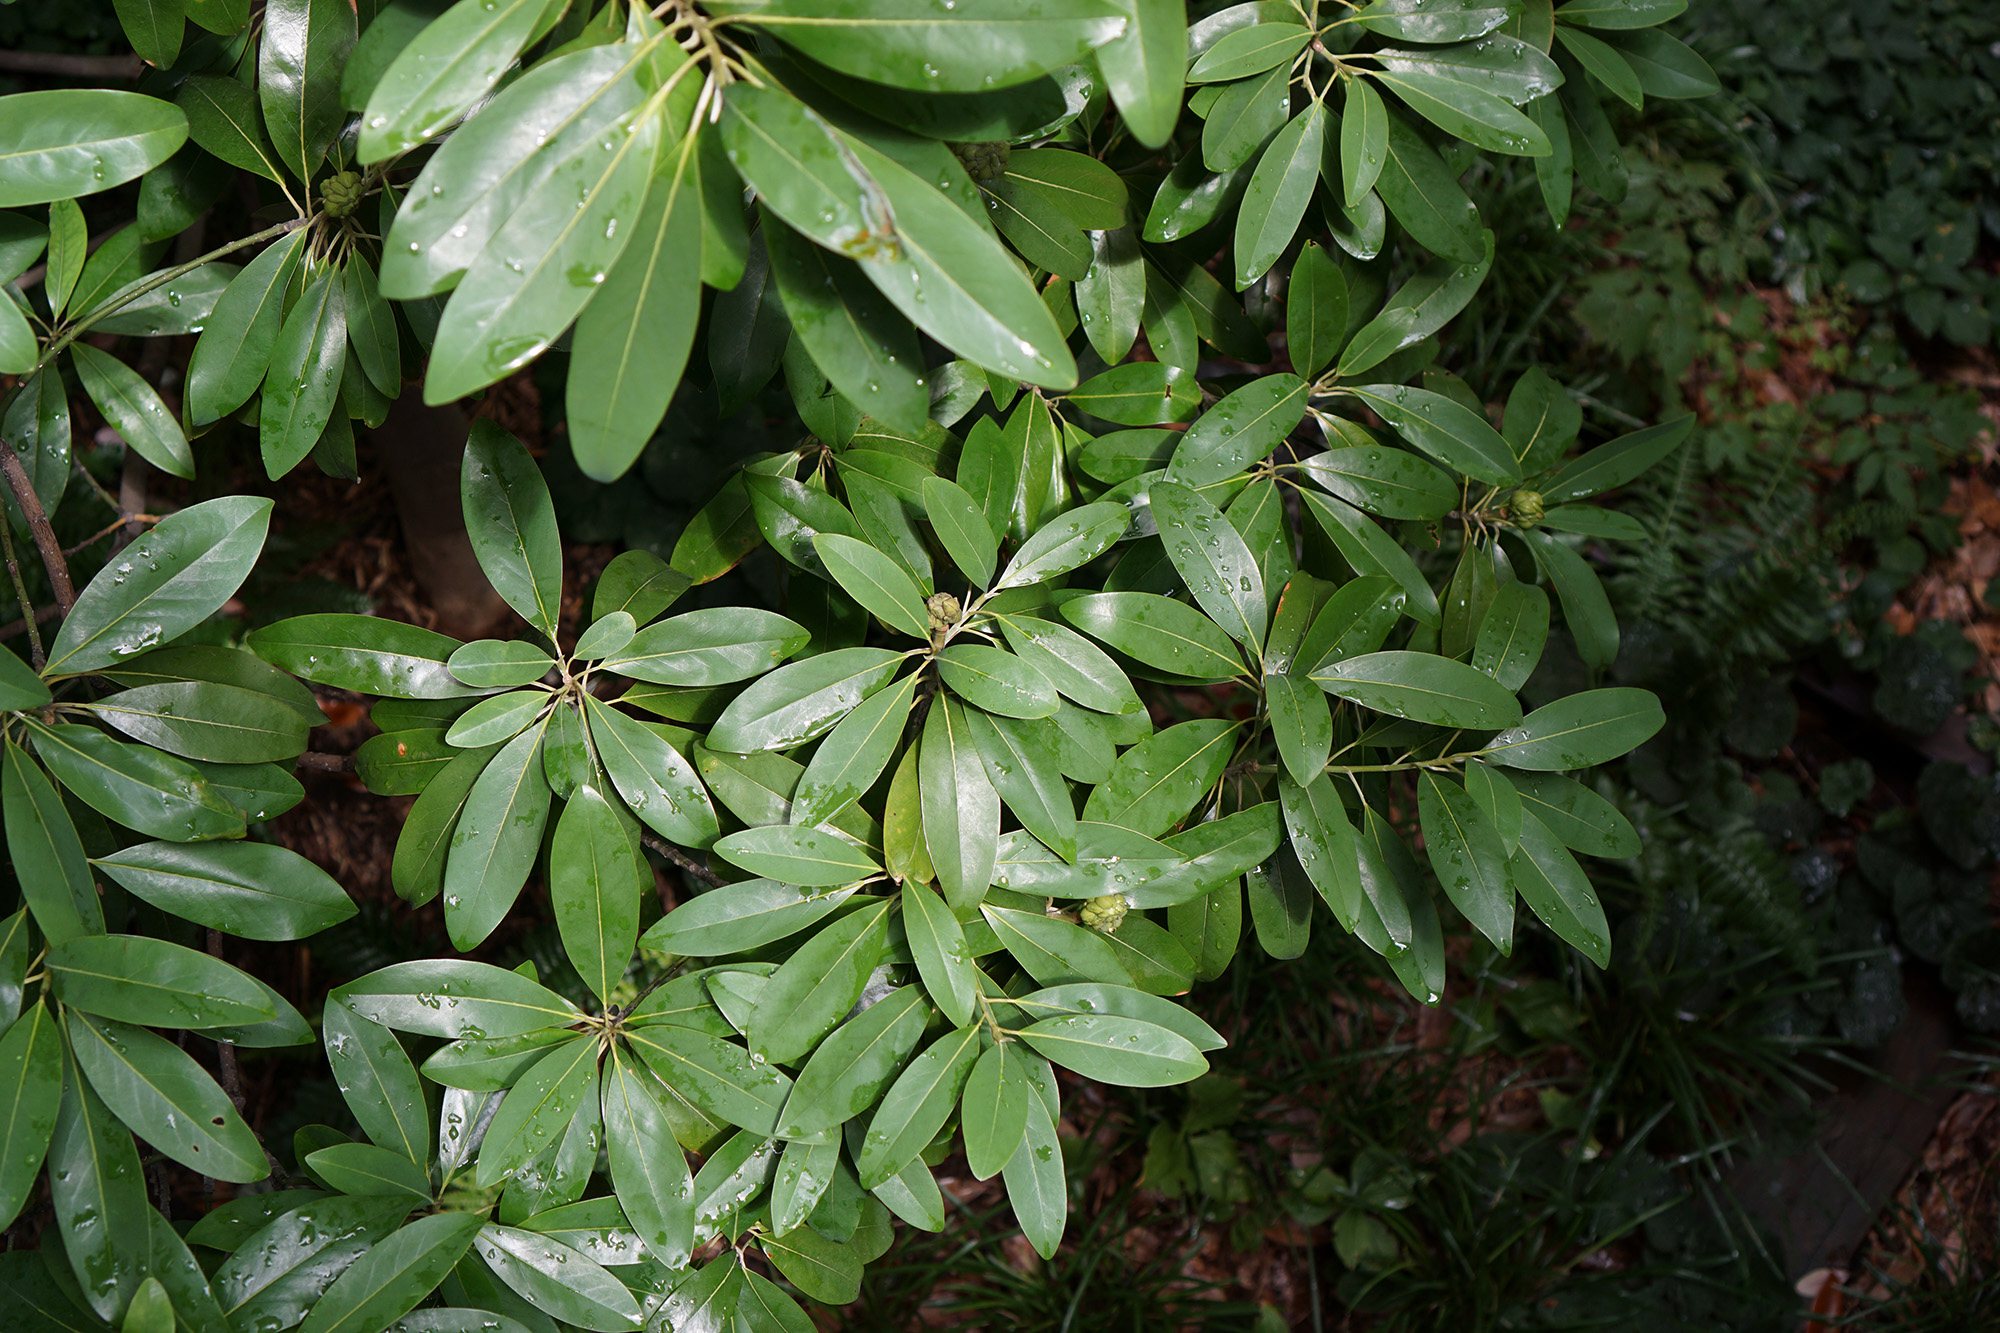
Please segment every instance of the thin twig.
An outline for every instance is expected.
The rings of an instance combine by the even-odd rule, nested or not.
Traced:
[[[128,524],[155,523],[160,522],[161,516],[149,514],[124,515],[82,541],[64,549],[65,557],[74,555],[86,549],[97,542],[116,533]]]
[[[296,768],[313,771],[332,773],[346,773],[356,771],[356,756],[307,751],[296,759]]]
[[[0,516],[0,548],[4,548],[5,563],[24,614],[16,624],[27,629],[30,636],[31,665],[38,673],[45,664],[46,656],[37,625],[38,618],[28,594],[21,574],[12,535],[11,522]]]
[[[221,1086],[240,1116],[247,1105],[234,1041],[218,1037],[218,1060]],[[211,927],[207,932],[207,953],[222,960],[222,936],[219,930]]]
[[[97,56],[31,51],[0,51],[0,72],[50,75],[58,77],[97,80],[136,79],[144,69],[144,62],[135,56]]]
[[[0,626],[0,641],[20,634],[30,626],[26,619],[17,619]],[[33,619],[36,624],[45,623],[59,616],[59,609],[51,603],[35,611]]]
[[[77,600],[63,552],[37,494],[17,452],[10,442],[0,440],[0,465],[31,530],[48,574],[59,611],[66,616]]]
[[[720,877],[676,847],[651,833],[643,833],[642,839],[643,844],[673,862],[683,870],[711,887],[719,886],[722,882]]]

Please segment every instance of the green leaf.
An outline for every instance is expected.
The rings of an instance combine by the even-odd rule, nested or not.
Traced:
[[[266,472],[272,479],[281,478],[306,457],[340,408],[339,394],[348,342],[343,288],[335,272],[328,270],[310,281],[305,292],[287,314],[272,347],[271,362],[260,404],[259,436]]]
[[[550,695],[543,691],[519,690],[481,700],[454,721],[444,736],[449,745],[466,748],[480,748],[498,745],[516,736],[550,708]]]
[[[961,1121],[968,1167],[976,1179],[985,1180],[1001,1172],[1023,1141],[1032,1093],[1019,1057],[1012,1055],[1012,1045],[996,1045],[982,1054],[969,1075],[961,1098]]]
[[[327,1059],[345,1098],[364,1132],[375,1144],[395,1152],[421,1167],[430,1154],[429,1112],[417,1072],[400,1042],[382,1026],[364,1020],[348,1005],[335,999],[325,1006],[323,1025]]]
[[[1506,33],[1491,33],[1478,42],[1416,50],[1385,49],[1371,54],[1381,67],[1394,72],[1427,74],[1454,80],[1521,106],[1552,93],[1564,81],[1560,69],[1539,46]]]
[[[140,1279],[139,1265],[148,1252],[149,1208],[140,1159],[131,1135],[115,1119],[72,1062],[67,1068],[59,1110],[47,1157],[49,1186],[60,1240],[84,1299],[102,1320],[114,1319]]]
[[[1254,147],[1233,169],[1217,173],[1210,172],[1199,148],[1181,157],[1156,191],[1141,233],[1146,242],[1167,243],[1182,239],[1213,223],[1229,205],[1236,201],[1246,187],[1252,170],[1247,159],[1254,154]],[[1256,141],[1259,145],[1276,129],[1275,125]],[[1283,107],[1289,112],[1288,93]]]
[[[1190,606],[1156,594],[1137,592],[1087,594],[1061,603],[1058,611],[1075,627],[1154,669],[1199,679],[1224,679],[1243,673],[1244,668],[1234,644],[1210,619]]]
[[[350,346],[370,386],[392,399],[401,393],[403,382],[399,336],[393,312],[382,296],[374,269],[361,257],[352,255],[342,269],[343,296]]]
[[[19,747],[9,742],[0,761],[0,797],[3,801],[8,854],[20,883],[22,895],[46,942],[57,947],[76,937],[102,934],[106,922],[76,828],[57,790],[40,767]]]
[[[50,205],[47,237],[48,259],[43,280],[44,294],[53,317],[60,318],[66,308],[83,270],[88,252],[88,230],[81,209],[73,199],[59,199]],[[34,367],[32,355],[28,367],[7,373],[23,374]]]
[[[1618,655],[1619,629],[1605,592],[1593,569],[1575,550],[1541,531],[1521,533],[1547,581],[1553,585],[1563,608],[1565,620],[1585,665],[1601,668],[1609,667]]]
[[[981,1026],[969,1023],[938,1038],[904,1069],[880,1101],[854,1161],[863,1188],[875,1189],[915,1161],[948,1120],[980,1051]]]
[[[806,241],[786,227],[770,223],[763,229],[773,276],[793,330],[819,368],[846,399],[870,415],[905,429],[917,429],[926,421],[929,402],[917,334],[850,260]]]
[[[762,1246],[775,1268],[803,1293],[826,1304],[836,1306],[851,1303],[859,1297],[863,1265],[857,1255],[847,1247],[825,1238],[810,1227],[800,1227],[781,1235],[766,1234],[760,1238]]]
[[[621,981],[636,945],[641,899],[652,887],[652,876],[622,817],[592,786],[579,786],[559,818],[550,851],[549,890],[565,951],[589,987],[606,1003],[614,987]]]
[[[1443,394],[1399,385],[1380,384],[1355,386],[1347,390],[1372,410],[1415,447],[1456,472],[1499,486],[1520,481],[1519,466],[1504,438],[1487,423],[1482,415]]]
[[[413,1205],[429,1203],[433,1194],[427,1170],[403,1155],[366,1143],[341,1143],[309,1153],[300,1163],[340,1192],[349,1195],[408,1196]]]
[[[1472,666],[1494,677],[1503,688],[1516,691],[1523,687],[1539,661],[1546,641],[1549,621],[1548,594],[1533,586],[1516,581],[1504,584],[1497,591],[1478,632],[1473,649]]]
[[[274,0],[266,6],[257,67],[259,93],[264,119],[280,159],[299,181],[309,180],[338,135],[346,115],[339,101],[339,78],[358,38],[356,9],[342,0]]]
[[[1281,780],[1278,790],[1285,822],[1297,861],[1344,930],[1353,932],[1363,910],[1364,891],[1357,838],[1329,776],[1320,772],[1305,784]]]
[[[1514,724],[1521,712],[1513,694],[1485,674],[1456,661],[1421,652],[1388,651],[1371,653],[1317,667],[1310,677],[1327,692],[1382,713],[1432,725],[1489,731]]]
[[[1610,964],[1610,931],[1602,908],[1581,869],[1554,834],[1533,814],[1524,814],[1520,844],[1507,865],[1511,883],[1534,913],[1552,930],[1603,969]]]
[[[711,727],[707,742],[708,748],[743,753],[790,748],[826,733],[871,694],[887,685],[904,661],[904,655],[880,648],[843,648],[806,659],[766,675],[736,697]]]
[[[1132,362],[1116,365],[1080,385],[1066,398],[1077,409],[1108,421],[1139,426],[1187,420],[1199,409],[1200,391],[1193,378],[1183,368],[1163,365],[1157,362]],[[1134,334],[1138,325],[1137,305],[1131,311]]]
[[[1110,779],[1093,790],[1082,813],[1085,819],[1118,825],[1155,838],[1181,823],[1200,798],[1219,781],[1236,740],[1239,723],[1225,719],[1200,719],[1174,725],[1131,747],[1119,759]]]
[[[1326,490],[1358,508],[1386,518],[1426,520],[1441,519],[1460,503],[1461,491],[1444,473],[1408,452],[1384,446],[1366,445],[1340,448],[1299,460],[1297,467]]]
[[[1029,663],[1000,647],[960,642],[945,647],[935,658],[940,680],[954,694],[976,708],[1008,717],[1032,719],[1050,716],[1058,709],[1055,687]]]
[[[1487,34],[1507,21],[1511,12],[1504,8],[1475,8],[1459,0],[1376,0],[1355,14],[1355,21],[1371,32],[1412,41],[1442,43],[1470,40]]]
[[[273,502],[251,496],[229,496],[196,504],[167,517],[138,538],[82,590],[49,651],[48,676],[83,674],[116,664],[119,660],[182,634],[217,610],[237,591],[261,550]]]
[[[1016,184],[1004,177],[981,187],[990,219],[998,230],[1031,265],[1074,281],[1088,273],[1093,254],[1090,242],[1068,215],[1050,199],[1030,187]]]
[[[1560,21],[1597,29],[1620,29],[1647,28],[1665,23],[1677,17],[1687,9],[1686,0],[1569,0],[1554,11]]]
[[[657,1080],[615,1049],[602,1086],[603,1113],[612,1181],[625,1213],[647,1251],[660,1262],[676,1268],[686,1266],[694,1244],[695,1191],[687,1160],[675,1139],[670,1118]]]
[[[963,929],[942,900],[917,883],[906,879],[901,890],[904,929],[923,987],[949,1021],[961,1026],[971,1020],[978,985]],[[916,1034],[911,1034],[912,1049]]]
[[[963,708],[954,698],[935,697],[925,721],[918,762],[921,817],[927,854],[947,903],[955,910],[966,910],[979,902],[992,878],[999,832],[1000,802],[981,761]]]
[[[548,653],[530,642],[483,639],[466,644],[452,651],[446,663],[454,679],[479,689],[515,688],[529,685],[541,680],[556,665]]]
[[[7,1143],[9,1151],[0,1161],[0,1220],[11,1226],[35,1188],[55,1128],[62,1099],[63,1067],[61,1040],[48,1005],[39,1000],[0,1035],[0,1139]]]
[[[1185,433],[1167,470],[1166,481],[1198,489],[1236,475],[1250,464],[1268,455],[1297,427],[1305,412],[1308,385],[1295,374],[1267,375],[1231,393],[1203,414]]]
[[[921,639],[929,638],[929,623],[921,590],[897,563],[864,542],[842,534],[820,532],[812,543],[833,579],[866,610],[889,626]]]
[[[465,451],[462,478],[464,519],[483,572],[503,599],[533,625],[554,636],[560,614],[562,553],[552,500],[531,455],[517,439],[489,421],[475,422]]]
[[[718,887],[680,905],[649,929],[641,939],[646,948],[699,957],[746,953],[806,929],[836,909],[850,894],[842,892],[808,894],[792,885],[759,879]]]
[[[1027,586],[1052,579],[1086,564],[1111,547],[1130,526],[1130,516],[1123,506],[1106,501],[1071,509],[1050,519],[1023,542],[994,585],[994,591]]]
[[[598,1087],[597,1044],[594,1037],[562,1043],[537,1059],[512,1088],[488,1126],[477,1160],[476,1183],[482,1188],[498,1183],[539,1154],[560,1142],[580,1108],[596,1108]]]
[[[319,684],[398,699],[449,699],[473,697],[485,691],[459,683],[447,668],[447,660],[461,645],[456,639],[416,626],[363,615],[317,614],[296,617],[254,630],[246,638],[247,646],[270,663]]]
[[[1264,275],[1289,246],[1311,200],[1319,174],[1328,116],[1322,103],[1313,100],[1304,113],[1286,122],[1263,152],[1240,205],[1234,234],[1234,281],[1240,291]],[[1265,25],[1230,35],[1242,36],[1277,25]]]
[[[892,216],[884,192],[830,123],[780,87],[734,83],[723,96],[719,129],[731,164],[769,210],[816,244],[855,259],[895,249]]]
[[[1498,835],[1507,855],[1511,856],[1518,846],[1523,808],[1517,789],[1493,767],[1478,760],[1467,760],[1463,773],[1466,790],[1484,813]]]
[[[1644,89],[1634,68],[1617,49],[1601,39],[1566,25],[1557,25],[1556,36],[1565,52],[1607,90],[1636,109],[1643,106]],[[1581,88],[1572,91],[1583,96],[1592,96]]]
[[[1121,228],[1125,222],[1129,193],[1122,178],[1108,165],[1084,153],[1049,147],[1012,149],[1007,159],[1004,176],[1013,184],[1025,186],[1052,202],[1078,227],[1090,232]]]
[[[808,940],[771,976],[749,1020],[748,1033],[752,1055],[779,1064],[794,1063],[806,1055],[852,1009],[885,950],[888,937],[889,900],[885,898],[843,916]]]
[[[1511,952],[1513,925],[1513,888],[1507,876],[1507,852],[1497,831],[1465,788],[1425,770],[1419,781],[1419,809],[1427,856],[1447,896],[1466,918],[1505,954]]]
[[[1404,62],[1379,69],[1373,77],[1394,91],[1406,105],[1443,130],[1473,145],[1496,152],[1522,156],[1548,156],[1552,150],[1549,141],[1536,124],[1501,97],[1456,77],[1410,67]]]
[[[1312,30],[1294,23],[1257,23],[1228,32],[1201,54],[1188,70],[1188,83],[1213,83],[1237,80],[1281,66],[1288,67],[1314,36]]]
[[[636,679],[673,686],[709,686],[726,684],[760,675],[806,645],[811,635],[804,627],[774,613],[753,608],[724,606],[685,613],[642,629],[625,649],[604,662],[605,669]]]
[[[1628,688],[1608,688],[1581,692],[1535,710],[1514,727],[1493,737],[1483,752],[1491,761],[1514,768],[1550,772],[1586,768],[1624,755],[1656,734],[1665,723],[1658,700],[1650,691]]]
[[[1533,814],[1562,845],[1592,855],[1613,858],[1636,857],[1643,848],[1639,835],[1627,818],[1604,797],[1575,781],[1554,774],[1514,772],[1504,776],[1518,792],[1525,812]]]
[[[1348,318],[1348,287],[1344,274],[1317,243],[1308,241],[1293,267],[1286,299],[1287,339],[1294,371],[1303,378],[1314,378],[1333,360],[1343,342]]]
[[[986,714],[975,709],[966,713],[967,722],[995,790],[1018,821],[1066,859],[1075,858],[1076,832],[1071,793],[1060,772],[1054,745],[1043,732],[1011,718]]]
[[[584,701],[594,751],[626,805],[639,820],[668,840],[688,846],[707,846],[719,831],[714,810],[695,770],[681,754],[651,730],[588,695]]]
[[[812,1333],[816,1326],[796,1302],[780,1288],[759,1274],[745,1272],[742,1292],[736,1306],[738,1324],[748,1333]]]
[[[464,1255],[483,1225],[482,1214],[444,1212],[418,1218],[369,1248],[337,1277],[306,1315],[300,1333],[366,1333],[391,1325],[427,1297]]]
[[[1037,670],[1064,696],[1089,709],[1116,714],[1137,712],[1142,705],[1128,678],[1112,659],[1081,636],[1063,626],[1030,616],[1002,615],[999,620],[1008,643],[1022,659]]]
[[[66,89],[19,93],[0,98],[0,160],[8,163],[0,187],[0,209],[92,195],[137,178],[171,157],[187,139],[187,117],[172,104],[136,93],[101,89]]]
[[[993,529],[977,501],[955,482],[930,476],[922,482],[922,496],[925,513],[946,552],[964,575],[975,585],[984,586],[992,581],[998,546]],[[928,637],[928,627],[922,635]]]
[[[538,30],[550,0],[460,0],[411,40],[389,65],[371,91],[362,117],[357,157],[368,164],[416,147],[445,130],[492,89]]]
[[[1061,391],[1076,382],[1075,364],[1047,306],[1014,261],[991,235],[925,180],[859,140],[842,136],[890,201],[899,251],[878,257],[858,256],[868,277],[909,321],[965,359],[1008,377]],[[933,5],[942,0],[902,0],[907,3]],[[845,4],[847,0],[814,0],[819,3]]]
[[[1323,770],[1330,754],[1333,736],[1332,719],[1323,693],[1302,676],[1283,674],[1264,677],[1267,712],[1273,736],[1286,771],[1298,782],[1309,782]]]
[[[221,960],[167,941],[134,935],[86,935],[50,948],[46,965],[54,992],[68,1006],[109,1018],[130,1022],[199,1028],[263,1021],[274,1016],[272,1004],[254,980]]]
[[[388,1237],[410,1210],[410,1200],[390,1196],[319,1197],[293,1207],[244,1239],[216,1272],[211,1283],[218,1304],[233,1327],[251,1327],[260,1319],[292,1327],[311,1311],[327,1288],[356,1260]]]
[[[903,734],[913,700],[917,677],[912,674],[873,694],[842,719],[819,745],[794,791],[791,818],[796,825],[809,826],[821,824],[857,800],[873,786],[890,761]]]
[[[109,695],[87,706],[99,721],[162,750],[190,758],[231,764],[291,761],[305,749],[310,724],[290,702],[265,693],[226,684],[195,680],[151,684]]]
[[[65,1026],[73,1056],[109,1109],[160,1152],[196,1172],[239,1183],[262,1179],[270,1172],[260,1143],[207,1072],[172,1043],[140,1027],[87,1017],[72,1007]],[[143,1021],[160,1022],[165,1010]]]
[[[1338,374],[1356,377],[1402,349],[1413,346],[1439,331],[1466,306],[1483,282],[1491,265],[1494,244],[1490,232],[1484,235],[1485,256],[1473,263],[1457,264],[1447,260],[1434,260],[1403,285],[1385,308],[1358,331],[1340,359]]]
[[[1543,503],[1549,507],[1599,494],[1634,480],[1676,450],[1692,433],[1695,418],[1690,413],[1667,422],[1637,431],[1589,451],[1558,470],[1542,487]]]
[[[246,84],[233,77],[197,74],[187,80],[176,94],[176,103],[187,117],[190,135],[197,146],[228,164],[278,182],[284,179],[283,169],[266,129],[256,94]]]
[[[670,1026],[656,1026],[627,1031],[626,1040],[661,1080],[708,1115],[763,1136],[773,1135],[793,1086],[789,1078],[767,1062],[755,1062],[744,1047],[707,1033]]]
[[[1200,608],[1253,655],[1260,655],[1268,623],[1268,608],[1258,563],[1233,525],[1203,497],[1185,487],[1162,481],[1151,487],[1150,499],[1169,556]]]
[[[1063,1158],[1052,1115],[1039,1097],[1030,1099],[1023,1138],[1002,1172],[1009,1201],[1025,1236],[1044,1259],[1054,1259],[1066,1220],[1068,1197]]]
[[[319,867],[287,848],[254,841],[197,843],[151,842],[124,848],[92,863],[136,896],[170,914],[244,938],[264,940],[299,940],[353,917],[357,909],[344,890]]]
[[[780,1134],[791,1139],[807,1139],[834,1128],[867,1110],[902,1068],[923,1035],[928,1010],[919,987],[898,987],[834,1031],[813,1053],[798,1076],[780,1121]],[[912,893],[925,892],[906,885],[905,904]],[[933,896],[929,900],[942,913],[942,903]]]
[[[1705,60],[1680,40],[1655,28],[1646,27],[1610,33],[1606,39],[1630,66],[1644,91],[1651,96],[1670,99],[1699,99],[1716,95],[1720,90],[1720,83]],[[1564,36],[1575,36],[1571,30],[1558,28]]]
[[[556,169],[616,129],[653,92],[634,74],[654,61],[654,46],[619,44],[587,49],[547,61],[504,89],[441,145],[412,185],[399,210],[383,252],[381,279],[384,294],[407,301],[450,289],[526,201],[544,190]]]
[[[463,953],[483,941],[506,917],[535,863],[548,817],[551,795],[540,756],[544,727],[538,724],[506,744],[483,769],[467,796],[462,816],[452,834],[442,887],[446,924],[454,946]]]
[[[659,117],[606,127],[609,150],[583,144],[556,165],[536,191],[521,200],[466,269],[440,320],[424,389],[426,403],[443,404],[485,387],[531,361],[562,334],[590,300],[629,243],[633,229],[617,223],[642,215],[661,130]]]
[[[1189,1081],[1207,1071],[1207,1061],[1187,1039],[1172,1031],[1146,1022],[1111,1014],[1079,1014],[1037,1021],[1021,1031],[1023,1040],[1054,1063],[1095,1080],[1120,1086],[1161,1087]]]
[[[1168,0],[1134,0],[1126,7],[1127,25],[1122,34],[1097,50],[1097,63],[1126,128],[1147,148],[1164,147],[1179,117],[1187,58],[1186,7]]]
[[[190,423],[199,426],[221,419],[247,402],[263,381],[280,331],[283,301],[310,233],[301,229],[267,247],[230,282],[198,339],[189,365],[186,407]]]
[[[149,836],[181,841],[243,836],[244,816],[206,784],[200,773],[187,763],[149,748],[118,742],[87,726],[61,725],[51,729],[29,722],[29,734],[35,739],[36,753],[61,785],[101,814]]]
[[[1077,60],[1122,32],[1125,22],[1115,6],[1084,0],[1057,14],[1015,5],[987,5],[961,10],[937,0],[886,0],[858,10],[843,0],[774,0],[751,9],[737,0],[722,9],[748,9],[742,22],[771,32],[829,67],[864,79],[923,92],[981,92],[1018,85]]]
[[[595,624],[620,611],[629,614],[636,628],[655,619],[691,586],[689,578],[649,551],[634,549],[622,552],[609,563],[599,577],[593,600],[591,616]],[[599,655],[608,656],[622,649],[605,647]]]
[[[71,456],[71,424],[66,389],[58,367],[51,366],[32,375],[13,396],[0,425],[32,479],[45,510],[52,509],[68,484]],[[10,490],[4,504],[10,515],[19,512]]]
[[[1382,200],[1414,240],[1436,254],[1467,263],[1477,263],[1485,251],[1479,214],[1451,172],[1415,129],[1400,115],[1388,116],[1386,155],[1376,189]]]
[[[338,988],[333,994],[369,1021],[400,1030],[453,1039],[474,1035],[497,1039],[572,1022],[578,1014],[573,1005],[525,976],[485,964],[466,960],[434,959],[385,967]]]

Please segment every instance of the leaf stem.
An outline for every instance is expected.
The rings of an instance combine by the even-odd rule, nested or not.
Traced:
[[[10,523],[0,518],[0,547],[4,547],[5,563],[23,611],[23,624],[29,636],[31,652],[31,665],[38,673],[45,664],[46,657],[37,625],[36,612],[29,597],[19,569]]]
[[[76,596],[63,552],[37,494],[18,453],[9,441],[0,440],[0,469],[4,471],[21,511],[29,526],[50,579],[55,599],[61,615],[67,616],[75,602]],[[32,620],[32,610],[26,612]]]

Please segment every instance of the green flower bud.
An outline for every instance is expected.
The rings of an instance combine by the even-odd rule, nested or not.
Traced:
[[[1114,933],[1127,915],[1128,903],[1124,895],[1113,893],[1089,899],[1080,908],[1078,914],[1079,923],[1089,928],[1105,933]]]
[[[1006,142],[977,142],[973,143],[955,143],[950,146],[976,183],[996,180],[1004,174],[1008,163],[1010,148]]]
[[[361,175],[352,171],[341,171],[324,180],[320,188],[322,204],[327,216],[342,218],[352,215],[363,201],[364,193]]]
[[[953,594],[940,592],[928,598],[925,605],[931,625],[935,629],[947,628],[957,623],[961,613],[961,605]]]
[[[1521,528],[1532,528],[1542,519],[1544,512],[1543,497],[1537,492],[1522,490],[1514,493],[1509,502],[1508,517]]]

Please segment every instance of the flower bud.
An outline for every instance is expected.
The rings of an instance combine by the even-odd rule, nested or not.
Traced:
[[[1003,142],[952,143],[951,148],[976,183],[997,180],[1005,173],[1009,158],[1009,145]]]
[[[956,597],[951,594],[941,592],[933,595],[927,599],[925,604],[932,627],[938,629],[947,628],[957,623],[961,613],[961,607]]]
[[[1089,899],[1080,908],[1078,914],[1079,923],[1089,928],[1105,933],[1114,933],[1127,915],[1128,903],[1124,895],[1113,893]]]
[[[351,171],[341,171],[331,176],[322,183],[321,190],[322,205],[327,215],[337,218],[344,218],[353,214],[359,207],[364,197],[362,178],[358,173]]]
[[[1523,490],[1513,493],[1508,506],[1508,516],[1515,524],[1523,528],[1531,528],[1540,522],[1544,513],[1543,497],[1537,492]]]

